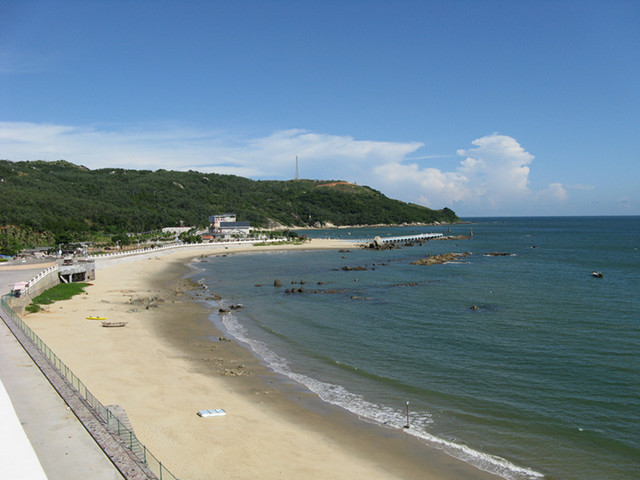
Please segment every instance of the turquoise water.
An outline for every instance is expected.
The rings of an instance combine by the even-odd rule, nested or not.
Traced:
[[[309,231],[310,236],[353,239],[430,232],[467,234],[472,227],[474,235],[470,240],[431,241],[419,246],[389,251],[364,250],[246,254],[210,258],[196,276],[224,297],[223,304],[241,303],[246,307],[222,318],[222,328],[243,341],[273,369],[309,388],[323,399],[372,420],[401,428],[407,423],[405,402],[409,401],[409,432],[451,455],[509,479],[541,478],[576,479],[633,479],[640,470],[640,217],[481,218],[469,225]],[[418,266],[409,263],[430,254],[468,251],[472,254],[448,265]],[[302,279],[306,294],[285,294],[285,288],[299,288]],[[366,266],[367,270],[342,271],[342,267]],[[272,287],[275,277],[283,281],[283,288]],[[486,256],[493,251],[512,254],[508,256]],[[604,278],[593,278],[592,271],[603,271]]]

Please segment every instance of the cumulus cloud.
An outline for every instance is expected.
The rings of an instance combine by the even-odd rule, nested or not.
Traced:
[[[458,209],[485,214],[508,215],[534,211],[537,206],[563,202],[567,199],[567,192],[560,183],[553,183],[546,190],[535,191],[530,188],[530,166],[534,159],[533,155],[525,150],[514,138],[506,135],[492,134],[472,141],[473,148],[457,150],[457,154],[463,158],[454,170],[448,172],[437,169],[399,162],[395,164],[387,163],[377,167],[376,172],[379,182],[383,182],[386,192],[413,192],[413,201],[434,208],[440,208],[445,205]]]
[[[53,160],[64,159],[93,169],[111,167],[150,169],[192,170],[239,175],[256,179],[292,179],[295,174],[295,157],[300,157],[300,177],[328,180],[345,180],[374,187],[391,197],[435,208],[450,207],[460,213],[501,215],[530,213],[535,205],[551,206],[567,200],[567,192],[560,183],[553,183],[546,189],[535,191],[530,188],[529,175],[534,156],[528,152],[512,137],[498,134],[484,136],[471,142],[471,148],[457,150],[457,155],[464,158],[450,172],[429,166],[433,155],[415,155],[424,145],[418,142],[391,142],[360,140],[347,136],[316,133],[298,129],[277,131],[268,135],[249,137],[221,131],[209,131],[171,126],[88,126],[84,127],[13,122],[0,122],[0,157],[12,160]]]
[[[465,157],[458,169],[474,187],[477,194],[481,194],[492,204],[498,204],[506,199],[518,199],[529,194],[528,186],[530,170],[528,166],[532,161],[534,157],[523,149],[515,139],[508,136],[493,134],[473,141],[474,148],[466,150],[458,150],[457,154]]]
[[[440,205],[436,208],[462,201],[469,197],[467,179],[460,172],[444,172],[438,169],[421,167],[416,163],[405,164],[400,162],[389,162],[377,166],[371,171],[369,181],[390,195],[427,206]]]
[[[551,183],[547,189],[539,191],[537,194],[537,198],[545,201],[549,201],[553,203],[560,202],[564,202],[568,197],[567,190],[563,187],[561,183]]]

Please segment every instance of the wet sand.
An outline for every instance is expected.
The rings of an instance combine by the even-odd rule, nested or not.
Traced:
[[[315,240],[303,246],[233,247],[228,249],[204,247],[153,256],[145,255],[119,260],[97,262],[96,282],[82,294],[67,301],[54,303],[42,312],[23,317],[31,327],[105,405],[118,404],[124,408],[139,439],[178,477],[185,480],[219,478],[242,479],[328,478],[483,479],[495,478],[422,443],[399,430],[366,423],[341,409],[324,403],[303,388],[284,384],[246,349],[232,341],[220,340],[221,334],[209,319],[210,309],[192,299],[194,284],[186,278],[193,270],[184,264],[202,255],[297,248],[351,248],[344,242]],[[108,321],[127,321],[124,328],[103,328],[100,321],[85,319],[91,315],[106,316]],[[228,415],[202,419],[196,415],[197,410],[223,408]],[[216,293],[196,289],[194,294],[203,297]]]

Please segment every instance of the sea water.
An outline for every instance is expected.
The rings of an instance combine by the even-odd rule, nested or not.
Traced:
[[[304,232],[315,237],[357,239],[436,232],[454,235],[473,235],[472,239],[436,240],[396,250],[371,250],[286,252],[274,247],[273,253],[218,256],[200,264],[199,277],[228,304],[242,303],[245,307],[225,316],[211,315],[224,330],[249,346],[268,366],[324,399],[376,423],[402,428],[409,422],[409,433],[465,462],[508,479],[552,478],[590,480],[638,478],[640,470],[640,240],[640,217],[554,217],[550,218],[479,218],[454,226],[318,230]],[[450,252],[470,253],[446,264],[423,266],[411,264],[424,256]],[[286,293],[286,289],[305,288],[305,293]],[[282,287],[273,287],[275,278],[284,282]],[[592,276],[593,271],[603,272],[603,279]]]

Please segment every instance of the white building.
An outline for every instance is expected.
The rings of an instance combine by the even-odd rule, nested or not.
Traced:
[[[223,222],[236,222],[236,215],[234,214],[227,213],[225,214],[217,215],[213,215],[209,217],[210,228],[211,230],[215,229],[220,228],[220,224]]]
[[[223,214],[221,215],[213,215],[209,217],[210,227],[210,234],[215,239],[226,239],[236,237],[245,237],[250,235],[250,222],[240,222],[236,221],[236,214]]]

